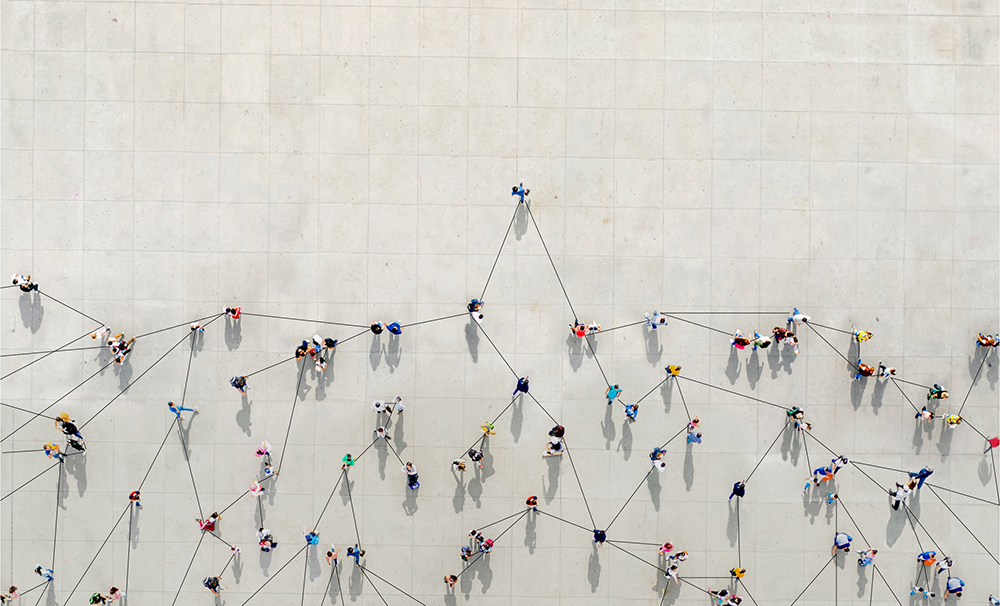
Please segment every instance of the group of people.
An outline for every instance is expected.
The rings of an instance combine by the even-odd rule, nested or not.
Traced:
[[[111,352],[116,365],[122,365],[128,354],[132,351],[133,345],[136,339],[134,337],[126,341],[122,332],[111,337],[111,328],[104,326],[90,334],[91,338],[104,340],[107,346]]]
[[[63,453],[59,445],[53,441],[44,445],[42,449],[48,458],[62,462],[71,448],[79,454],[86,455],[86,446],[75,420],[71,419],[67,413],[61,413],[55,419],[55,427],[61,431],[67,442],[66,448],[67,453]]]
[[[13,285],[18,287],[23,292],[28,293],[38,290],[38,285],[31,281],[31,275],[25,276],[21,274],[14,274],[12,280]]]
[[[313,359],[315,363],[315,368],[317,372],[321,372],[327,368],[328,364],[324,351],[328,352],[333,350],[339,342],[335,339],[329,338],[322,338],[319,334],[314,334],[311,340],[303,340],[301,344],[295,349],[295,360],[304,359],[307,355]],[[243,377],[244,381],[244,388],[246,377]],[[240,393],[245,393],[242,389]],[[240,388],[234,384],[234,387]]]
[[[573,323],[569,325],[573,334],[577,337],[584,337],[589,334],[593,334],[601,330],[601,326],[595,322],[588,324],[584,324],[575,319]]]

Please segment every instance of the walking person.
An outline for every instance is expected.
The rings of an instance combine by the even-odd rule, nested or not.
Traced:
[[[744,349],[748,345],[750,345],[750,340],[743,336],[740,330],[737,329],[733,337],[730,341],[732,346],[740,350]]]
[[[800,325],[804,323],[808,323],[810,319],[809,315],[802,314],[797,308],[793,308],[791,316],[787,319],[787,323],[790,324]]]
[[[944,595],[945,600],[950,595],[954,595],[957,597],[961,597],[964,589],[965,583],[964,581],[957,577],[948,577],[946,583],[946,589]]]
[[[908,472],[909,477],[918,481],[915,489],[921,489],[926,479],[930,477],[934,473],[932,468],[929,466],[925,466],[917,472]]]
[[[407,475],[407,485],[409,489],[414,490],[420,487],[419,477],[416,469],[412,462],[408,462],[402,467],[402,471]]]
[[[910,596],[920,596],[922,599],[927,600],[932,598],[936,596],[935,593],[918,586],[911,586]]]
[[[47,457],[51,459],[55,459],[57,461],[62,461],[66,455],[60,452],[60,447],[55,444],[50,442],[44,445],[43,449]]]
[[[274,539],[270,530],[260,526],[256,534],[258,539],[261,552],[270,552],[273,548],[277,547],[277,543]]]
[[[950,557],[945,556],[937,564],[935,576],[939,576],[941,574],[945,572],[949,572],[954,563]]]
[[[206,519],[196,519],[202,531],[207,531],[211,532],[215,530],[215,524],[222,518],[218,512],[214,512]]]
[[[118,588],[113,585],[109,590],[109,601],[114,602],[114,601],[123,599],[127,596]]]
[[[875,373],[875,369],[871,366],[862,363],[861,359],[859,358],[856,365],[857,370],[854,376],[854,380],[859,380],[863,377],[872,377]]]
[[[39,564],[35,567],[34,572],[45,580],[50,582],[54,580],[54,573],[52,569],[46,568]]]
[[[313,530],[307,527],[303,527],[303,534],[305,541],[307,545],[318,545],[319,539],[319,534]]]
[[[631,404],[625,404],[625,410],[626,420],[631,423],[636,421],[639,407],[639,403],[635,403]]]
[[[181,414],[181,412],[188,411],[197,413],[199,409],[195,408],[189,408],[183,407],[183,403],[179,406],[174,404],[172,401],[168,401],[168,406],[169,410],[175,414],[177,419],[182,421],[186,419]]]
[[[230,383],[233,387],[239,391],[243,395],[247,395],[248,383],[248,376],[236,376],[231,378]]]
[[[235,320],[239,320],[241,312],[241,307],[237,306],[238,307],[225,307],[224,313],[231,319]]]
[[[382,334],[384,328],[383,324],[380,322],[374,322],[370,327],[371,332],[376,335]]]
[[[335,569],[338,566],[339,548],[332,544],[330,550],[326,551],[325,559],[328,565],[332,565]]]
[[[936,416],[934,412],[927,409],[926,404],[915,416],[914,418],[918,418],[925,421],[929,422],[933,420]]]
[[[935,383],[929,390],[927,396],[927,400],[930,400],[934,399],[939,400],[944,399],[948,399],[949,395],[948,391],[938,384]]]
[[[363,557],[365,555],[365,551],[361,549],[357,543],[354,547],[348,547],[347,552],[347,556],[354,558],[356,565],[360,565],[360,557]]]
[[[614,401],[623,391],[617,383],[608,387],[605,396],[607,400],[608,405],[611,405]]]
[[[399,336],[402,332],[402,327],[400,323],[396,322],[391,322],[385,326],[388,331],[392,334]]]
[[[878,363],[878,377],[883,379],[890,378],[896,374],[896,369],[894,368],[885,366],[880,360]]]
[[[872,565],[877,555],[877,550],[873,549],[869,549],[865,551],[860,553],[858,562],[861,567],[866,567]]]
[[[473,461],[481,470],[484,466],[482,462],[484,458],[483,452],[475,449],[476,448],[470,448],[468,452],[469,459]]]
[[[221,583],[220,577],[216,576],[206,577],[203,581],[203,585],[207,588],[216,596],[220,596],[222,588]]]
[[[838,549],[848,553],[850,550],[851,541],[854,539],[846,533],[842,532],[835,533],[833,547],[830,553],[835,554]]]
[[[530,190],[524,188],[523,183],[521,183],[517,186],[512,187],[512,196],[519,196],[519,204],[525,203],[525,198],[530,192]]]
[[[462,458],[454,460],[452,464],[452,468],[454,471],[463,472],[466,470],[466,459]]]
[[[654,311],[651,316],[649,313],[644,313],[643,316],[646,322],[645,326],[653,331],[668,324],[667,319],[659,312]]]
[[[745,496],[745,481],[739,481],[734,484],[729,499],[730,500],[735,496],[741,498]]]
[[[406,407],[402,402],[402,398],[400,396],[396,396],[393,401],[391,405],[387,404],[386,407],[386,413],[390,415],[394,412],[397,414],[402,414]]]
[[[529,390],[529,382],[528,375],[524,377],[518,378],[516,387],[512,395],[512,399],[518,396],[519,393],[527,394]]]
[[[765,349],[769,347],[770,343],[770,339],[762,337],[757,330],[754,330],[754,337],[751,342],[753,351],[757,351],[758,348]]]
[[[593,542],[599,546],[603,545],[607,538],[606,532],[605,530],[593,529]]]

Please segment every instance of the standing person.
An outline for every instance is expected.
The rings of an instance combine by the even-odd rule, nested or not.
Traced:
[[[135,503],[135,507],[142,509],[140,490],[135,490],[130,493],[128,497],[129,501]]]
[[[565,427],[561,425],[555,425],[548,433],[548,435],[557,438],[563,438],[565,434]]]
[[[459,578],[453,574],[451,575],[445,575],[444,580],[449,588],[454,588]]]
[[[328,565],[331,565],[336,568],[338,566],[339,548],[336,547],[336,545],[332,544],[330,550],[326,551],[325,559]]]
[[[471,546],[467,545],[462,545],[460,552],[460,556],[463,561],[468,562],[471,557],[473,553]]]
[[[204,326],[197,322],[190,325],[190,329],[192,333],[197,332],[202,333],[206,332]]]
[[[243,395],[247,395],[248,383],[248,376],[236,376],[230,379],[230,384],[236,389]]]
[[[754,330],[754,337],[751,343],[753,347],[753,351],[755,351],[759,348],[764,349],[768,348],[770,344],[770,339],[762,337],[757,330]]]
[[[856,365],[857,369],[856,373],[854,376],[854,380],[859,380],[863,377],[872,377],[875,373],[875,369],[871,366],[862,363],[861,359],[859,358]]]
[[[12,280],[12,284],[18,286],[21,291],[26,293],[38,290],[38,285],[32,282],[30,274],[26,277],[20,274],[14,274]]]
[[[316,356],[316,361],[314,365],[315,371],[320,372],[324,371],[328,367],[328,363],[326,359],[322,355]]]
[[[672,543],[667,540],[658,550],[658,554],[665,556],[672,551],[674,547]]]
[[[650,452],[649,457],[651,461],[657,461],[661,460],[664,455],[667,454],[665,450],[659,447],[654,447],[653,451]]]
[[[307,527],[303,527],[303,534],[305,541],[307,545],[318,545],[319,539],[319,534],[313,530]]]
[[[481,469],[484,467],[483,463],[484,455],[482,451],[476,450],[474,447],[469,449],[468,454],[469,458]]]
[[[646,327],[655,330],[668,324],[666,318],[659,312],[654,311],[651,316],[649,313],[644,313],[643,316],[646,322]]]
[[[516,387],[512,395],[512,399],[518,396],[519,393],[527,394],[529,390],[529,382],[528,375],[524,377],[518,378]]]
[[[250,494],[255,497],[258,497],[264,494],[265,488],[255,479],[253,479],[249,488]]]
[[[738,328],[733,337],[730,341],[732,346],[738,349],[742,350],[748,345],[750,345],[750,340],[743,336],[740,330]]]
[[[880,360],[878,363],[878,378],[889,378],[897,373],[895,368],[885,366]]]
[[[957,577],[951,577],[949,576],[946,582],[945,599],[950,595],[954,595],[957,597],[961,597],[966,583]]]
[[[688,431],[686,442],[689,444],[695,443],[700,445],[702,442],[702,433],[700,432]]]
[[[120,589],[114,586],[109,589],[109,601],[112,602],[118,600],[126,598],[126,594],[122,593]]]
[[[859,330],[853,327],[853,332],[852,337],[854,341],[858,343],[862,343],[872,338],[873,337],[873,333],[863,330]]]
[[[665,577],[669,580],[673,580],[676,584],[680,585],[679,574],[679,568],[677,564],[672,564],[665,572]]]
[[[473,298],[467,305],[467,310],[471,313],[480,311],[484,303],[475,298]]]
[[[1000,343],[1000,334],[994,336],[984,335],[981,331],[978,335],[976,343],[977,348],[980,347],[997,347]]]
[[[810,318],[809,316],[801,313],[797,308],[793,308],[792,314],[787,320],[787,324],[793,324],[798,325],[809,322]]]
[[[959,425],[964,420],[959,414],[953,413],[945,416],[945,420],[946,424],[949,429],[953,429]]]
[[[303,340],[302,344],[297,347],[295,351],[295,360],[297,361],[305,358],[308,352],[307,341]]]
[[[921,411],[916,414],[914,418],[918,418],[928,422],[932,421],[936,416],[934,412],[927,409],[926,405],[923,406]]]
[[[682,367],[679,365],[669,365],[665,369],[670,376],[678,376]]]
[[[537,505],[538,503],[538,498],[534,495],[530,495],[526,500],[526,506],[534,512],[538,511]]]
[[[950,557],[944,556],[942,560],[937,563],[936,572],[936,576],[938,576],[944,572],[948,572],[953,565],[953,561]]]
[[[386,410],[387,414],[391,415],[394,411],[398,414],[402,414],[406,407],[402,402],[401,396],[396,396],[393,401],[391,405],[386,405]]]
[[[925,566],[929,566],[933,565],[936,561],[936,552],[932,550],[918,554],[917,559],[918,562],[924,564]]]
[[[374,431],[375,439],[384,439],[388,441],[392,439],[388,434],[387,430],[385,426],[380,426]]]
[[[746,575],[747,569],[740,567],[735,567],[729,571],[731,577],[738,579],[742,579]]]
[[[927,600],[936,596],[935,593],[918,586],[911,586],[910,596],[919,595],[923,599]]]
[[[338,339],[326,338],[324,340],[324,346],[329,350],[334,350],[338,343]]]
[[[835,554],[838,549],[849,553],[851,542],[854,538],[843,532],[835,532],[833,547],[830,553]]]
[[[231,319],[236,320],[240,319],[241,307],[237,306],[238,307],[225,307],[224,313]]]
[[[593,542],[599,546],[603,545],[607,538],[606,532],[605,530],[593,529]]]
[[[108,603],[108,598],[99,592],[95,592],[89,599],[89,604],[99,604],[103,605]]]
[[[181,414],[182,411],[198,412],[198,408],[189,408],[183,407],[183,404],[179,406],[175,405],[172,401],[168,401],[168,409],[176,415],[177,419],[182,421],[186,419]]]
[[[739,481],[734,483],[731,494],[729,497],[729,501],[735,496],[741,498],[745,496],[745,481]]]
[[[402,467],[402,471],[407,475],[407,487],[412,490],[419,488],[420,485],[418,480],[419,478],[417,471],[412,462],[408,462]]]
[[[636,421],[639,407],[639,403],[635,403],[631,404],[625,404],[625,409],[626,419],[629,423]]]
[[[453,470],[460,472],[464,472],[466,469],[466,458],[460,458],[453,461],[452,466]]]
[[[860,566],[865,567],[872,565],[877,554],[877,550],[873,549],[869,549],[865,551],[860,553],[858,562]]]
[[[206,519],[195,519],[198,523],[201,530],[210,532],[215,530],[215,524],[219,521],[221,517],[218,512],[214,512]]]
[[[347,556],[355,559],[356,565],[360,565],[360,557],[363,557],[365,555],[365,551],[361,549],[357,543],[354,547],[348,547],[347,552]]]
[[[996,436],[998,437],[988,438],[986,443],[986,447],[984,450],[983,454],[987,454],[992,449],[1000,447],[1000,436]]]
[[[371,407],[372,411],[378,414],[385,412],[386,408],[385,404],[380,401],[374,401]]]
[[[222,587],[221,586],[221,581],[220,577],[215,576],[206,577],[203,581],[203,585],[207,588],[216,596],[220,596]]]
[[[484,436],[496,435],[494,426],[492,422],[484,422],[480,427],[483,432]]]
[[[529,194],[530,190],[524,188],[523,183],[521,183],[517,186],[512,187],[512,196],[519,196],[519,203],[525,203],[525,196]]]
[[[52,569],[46,568],[39,564],[35,567],[34,572],[44,579],[50,582],[54,580],[54,573]]]
[[[947,399],[949,395],[948,391],[938,384],[935,383],[929,390],[927,396],[927,400],[937,399],[938,400],[943,399]]]
[[[374,322],[370,327],[371,332],[376,335],[382,334],[384,328],[383,324],[380,322]]]
[[[609,386],[606,392],[605,396],[607,400],[608,405],[611,405],[614,401],[623,391],[618,384],[614,384]]]
[[[563,453],[562,439],[554,437],[546,444],[546,449],[543,453],[544,456],[561,456]]]
[[[908,472],[909,477],[918,481],[915,489],[921,489],[925,481],[929,477],[933,474],[933,469],[929,466],[925,466],[917,472]]]
[[[47,457],[51,459],[55,459],[57,461],[62,461],[65,456],[64,454],[60,452],[60,447],[51,442],[44,445],[43,449]]]
[[[581,338],[585,336],[587,330],[585,325],[580,323],[576,320],[574,320],[574,323],[570,325],[572,333],[576,336]]]
[[[269,552],[278,545],[277,544],[273,537],[270,530],[260,526],[256,534],[258,539],[261,552]]]
[[[400,335],[402,332],[402,327],[399,323],[394,321],[386,325],[386,329],[393,335]]]

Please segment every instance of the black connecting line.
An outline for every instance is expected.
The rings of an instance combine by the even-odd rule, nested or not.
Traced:
[[[649,476],[655,469],[651,466],[647,473],[639,483],[636,488],[604,530],[607,531],[611,527],[638,492]],[[684,427],[679,431],[665,443],[659,449],[664,449],[675,439],[685,432],[686,427]]]
[[[921,412],[910,399],[900,386],[897,383],[894,377],[890,376],[889,378],[891,383],[897,388],[906,400],[911,406],[918,414]]]
[[[117,527],[133,505],[131,501],[124,509],[116,522],[84,571],[80,578],[67,597],[64,603],[68,605],[70,603],[70,599],[84,579]]]
[[[847,362],[850,365],[856,369],[858,368],[858,364],[850,360],[845,356],[825,338],[822,334],[817,331],[812,327],[811,322],[802,322],[815,334],[828,345],[829,345],[831,349]]]
[[[571,466],[580,488],[582,497],[593,525],[596,529],[596,522],[594,518],[585,493],[582,482],[576,469],[568,444],[567,445],[564,437],[563,440],[563,444],[564,450],[570,462]]]
[[[421,325],[458,317],[463,317],[468,315],[468,312],[461,312],[463,313],[454,314],[432,319],[414,322],[415,323],[401,325],[401,328],[408,328]]]
[[[285,436],[277,469],[278,473],[281,471],[283,459],[285,454],[296,407],[299,397],[299,391],[307,364],[304,360],[300,370],[298,378],[295,385],[295,392],[293,398],[293,402],[288,422]]]
[[[25,356],[30,355],[34,355],[80,351],[105,349],[106,345],[100,345],[98,346],[94,346],[71,348],[67,348],[55,350],[34,351],[5,354],[0,355],[0,358]]]
[[[206,533],[203,532],[198,542],[188,566],[183,576],[175,594],[173,601],[171,602],[171,606],[175,605],[185,582],[190,572],[191,568],[203,542]]]
[[[777,442],[786,429],[788,425],[788,421],[786,421],[777,435],[774,440],[762,456],[755,466],[751,472],[743,482],[748,484],[750,479],[759,467],[767,455]]]
[[[678,392],[685,410],[685,413],[690,423],[692,419],[689,409],[686,403],[686,399],[684,398],[682,390],[679,382],[675,382],[678,388]]]
[[[273,315],[254,313],[243,311],[241,313],[242,316],[257,317],[272,319],[276,319],[305,322],[315,324],[330,325],[347,327],[368,329],[368,326],[330,321],[326,321],[315,319],[310,319],[296,318]]]
[[[494,539],[494,544],[516,524],[529,513],[532,509],[527,509],[522,512],[519,515],[511,524]],[[480,551],[473,560],[469,562],[457,576],[460,577],[474,565],[478,560],[486,555],[486,552]],[[540,509],[539,512],[544,512]]]
[[[833,562],[836,557],[835,553],[828,561],[813,578],[810,582],[802,591],[790,605],[790,606],[794,606],[794,605],[817,579],[828,566]]]
[[[34,360],[0,377],[0,381],[9,377],[18,372],[25,369],[55,353],[62,351],[74,343],[88,336],[93,333],[93,331],[101,327],[99,326],[70,341],[58,348],[47,353],[41,357]]]
[[[984,351],[983,359],[970,385],[969,389],[957,414],[961,415],[961,413],[967,403],[972,390],[989,356],[989,351]]]
[[[569,297],[555,264],[544,240],[529,206],[525,204],[529,216],[542,244],[548,258],[562,290],[568,305],[573,314],[574,318],[578,320],[578,316],[575,311]]]
[[[486,291],[502,252],[504,246],[516,218],[517,214],[520,209],[520,205],[516,205],[506,232],[500,246],[492,267],[487,279],[484,285],[482,293],[479,298],[480,301],[485,300],[485,295]]]
[[[104,324],[98,320],[75,308],[53,297],[44,291],[43,292],[40,288],[37,292],[41,295],[46,297],[59,304],[73,311],[90,320],[103,326]]]
[[[929,484],[925,484],[931,492],[953,516],[969,533],[994,561],[1000,566],[1000,561],[982,542],[979,538],[965,523],[956,513]]]
[[[676,375],[676,377],[690,381],[710,388],[715,389],[731,394],[787,411],[788,408],[768,401],[734,391],[718,386],[691,378],[685,375]]]
[[[364,574],[373,576],[414,601],[423,606],[427,605],[412,595],[406,592],[369,569],[359,564],[358,566]],[[375,587],[369,578],[369,583],[372,583],[373,590]],[[380,597],[382,597],[380,593]]]
[[[702,324],[677,316],[669,314],[661,314],[661,315],[700,327],[728,336],[732,336],[732,333],[715,328]]]
[[[245,606],[248,603],[269,583],[296,558],[305,551],[309,544],[305,544],[283,565],[272,575],[268,577],[266,581],[246,600],[241,604]]]

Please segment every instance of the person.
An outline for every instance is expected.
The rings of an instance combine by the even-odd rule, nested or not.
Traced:
[[[917,595],[924,599],[929,599],[935,597],[936,595],[935,593],[918,586],[912,586],[910,593],[911,596]]]
[[[477,450],[474,448],[470,448],[467,454],[472,461],[477,464],[480,469],[484,468],[482,462],[484,458],[482,451]]]
[[[328,367],[328,363],[324,357],[320,355],[317,358],[314,367],[317,372],[322,372]]]
[[[452,466],[453,470],[460,472],[464,472],[466,469],[466,458],[460,458],[453,461]]]
[[[365,551],[361,549],[357,543],[354,547],[348,547],[347,552],[347,556],[355,559],[356,566],[360,564],[360,557],[363,557],[365,555]]]
[[[984,335],[981,331],[978,335],[976,344],[977,348],[980,347],[997,347],[1000,343],[1000,334],[994,336]]]
[[[383,324],[379,322],[374,322],[370,327],[371,332],[376,335],[382,334],[384,328]]]
[[[190,329],[192,333],[196,332],[203,333],[205,332],[204,326],[199,323],[195,322],[190,325]]]
[[[453,574],[451,575],[445,575],[444,580],[449,587],[454,587],[458,580],[458,577]]]
[[[324,340],[324,346],[329,350],[333,350],[338,343],[338,339],[326,338]]]
[[[214,531],[216,523],[220,520],[221,517],[218,512],[213,512],[206,520],[196,519],[198,523],[201,530],[206,531]]]
[[[904,503],[912,491],[916,487],[917,481],[912,479],[905,484],[906,485],[896,483],[896,489],[889,491],[890,501],[891,505],[894,510],[898,510],[900,505]]]
[[[897,373],[895,368],[885,366],[880,360],[878,363],[878,378],[889,378]]]
[[[118,588],[113,585],[109,590],[109,594],[108,598],[111,602],[125,598],[125,594]]]
[[[731,494],[729,497],[729,501],[735,496],[741,498],[745,496],[745,481],[739,481],[734,483]]]
[[[743,336],[740,330],[738,328],[730,342],[732,346],[740,350],[744,349],[748,345],[750,345],[750,340]]]
[[[494,426],[492,422],[484,422],[480,427],[483,432],[484,436],[491,435],[496,435]]]
[[[385,404],[380,401],[374,401],[371,407],[372,411],[378,414],[385,412],[386,408]]]
[[[837,532],[835,534],[833,546],[831,553],[835,553],[839,549],[849,553],[850,547],[853,538],[845,532]]]
[[[406,407],[401,401],[401,396],[396,396],[393,401],[391,405],[386,405],[386,413],[391,415],[395,410],[396,414],[402,414]]]
[[[672,564],[665,572],[665,577],[669,580],[674,580],[675,583],[679,585],[680,584],[679,575],[679,568],[677,564]]]
[[[936,416],[933,411],[928,410],[926,406],[923,406],[921,410],[916,414],[914,418],[918,418],[924,420],[928,422],[932,421]]]
[[[855,329],[854,327],[852,336],[855,342],[862,343],[872,338],[874,334],[869,331]]]
[[[38,285],[32,282],[30,274],[26,277],[20,274],[14,274],[12,280],[12,284],[17,286],[21,291],[26,293],[38,290]]]
[[[41,565],[37,565],[34,570],[34,572],[44,579],[50,582],[54,580],[54,574],[53,570],[49,568],[45,568]]]
[[[553,438],[548,442],[546,446],[546,450],[543,452],[543,456],[561,456],[563,453],[563,448],[562,444],[561,439],[557,438]]]
[[[793,310],[791,316],[787,319],[787,323],[790,324],[794,323],[794,324],[798,325],[809,322],[810,318],[809,316],[801,313],[796,306]]]
[[[800,420],[796,420],[794,426],[797,432],[804,433],[807,431],[811,431],[811,424]]]
[[[659,312],[653,312],[651,316],[649,313],[644,313],[643,316],[646,322],[646,327],[655,330],[662,326],[666,326],[668,323],[665,317]]]
[[[249,490],[250,494],[255,497],[263,495],[265,489],[258,480],[254,479],[251,483]]]
[[[548,435],[554,437],[559,438],[563,438],[565,434],[565,427],[561,425],[555,425],[548,433]]]
[[[846,456],[839,456],[831,459],[831,465],[833,473],[835,474],[845,467],[850,462]]]
[[[99,592],[95,592],[89,599],[89,604],[107,604],[108,598]]]
[[[988,599],[991,605],[992,606],[1000,606],[1000,599],[999,599],[992,594],[990,594]]]
[[[529,382],[528,375],[524,377],[518,378],[516,387],[512,394],[512,398],[516,397],[519,393],[523,393],[527,394],[529,390]]]
[[[918,554],[917,559],[918,562],[924,564],[925,566],[929,566],[933,565],[936,561],[936,552],[932,550]]]
[[[865,567],[872,565],[877,554],[877,550],[873,549],[869,549],[860,553],[858,562],[860,566]]]
[[[491,553],[494,545],[493,539],[486,539],[479,543],[479,548],[482,553],[487,554]]]
[[[393,335],[400,335],[402,332],[402,327],[399,323],[394,321],[386,325],[386,329]]]
[[[467,304],[467,310],[471,313],[478,312],[482,307],[484,303],[474,298]]]
[[[111,329],[107,326],[103,326],[89,335],[93,339],[98,339],[105,340],[110,346],[110,341],[106,338],[110,335]]]
[[[770,339],[766,339],[760,335],[758,331],[754,329],[754,337],[751,343],[753,347],[753,351],[755,351],[759,348],[764,349],[768,348],[770,344]]]
[[[182,421],[186,419],[180,413],[184,411],[198,412],[198,408],[189,408],[183,407],[183,403],[179,406],[175,405],[172,401],[168,401],[168,409],[175,414],[177,419]]]
[[[961,597],[966,583],[957,577],[952,577],[948,576],[946,583],[946,587],[944,595],[945,599],[950,595],[954,595],[957,597]]]
[[[665,462],[661,460],[655,460],[652,462],[653,468],[654,468],[661,473],[665,471],[667,466]]]
[[[75,436],[71,436],[66,439],[69,446],[70,446],[79,453],[86,454],[86,447],[83,441]]]
[[[915,489],[921,489],[925,481],[929,477],[933,474],[933,469],[929,466],[925,466],[917,472],[908,472],[909,477],[917,480],[918,482]]]
[[[578,322],[579,321],[574,320],[574,323],[570,325],[571,331],[575,336],[583,338],[587,333],[587,329],[585,325]]]
[[[270,456],[270,450],[271,446],[267,440],[262,440],[255,451],[255,456],[269,458]]]
[[[677,376],[680,374],[681,366],[679,365],[668,365],[665,369],[670,376]]]
[[[295,351],[295,360],[297,361],[303,359],[307,355],[308,351],[307,342],[303,340],[302,344],[297,347]]]
[[[927,396],[927,400],[936,399],[947,399],[949,396],[948,391],[943,389],[943,387],[935,383],[929,390]]]
[[[484,320],[485,316],[482,312],[470,312],[470,315],[477,324],[481,325]]]
[[[700,428],[700,419],[698,416],[694,416],[694,417],[690,419],[687,425],[687,430],[689,433],[695,429]]]
[[[338,564],[339,550],[335,545],[331,545],[331,549],[326,552],[325,559],[328,565],[333,565],[331,566],[337,567]]]
[[[593,334],[601,331],[601,325],[595,322],[592,322],[587,325],[587,330],[589,334]]]
[[[654,447],[649,456],[652,461],[656,461],[661,460],[666,452],[665,450],[658,447]]]
[[[243,395],[247,395],[248,383],[248,376],[236,376],[230,379],[231,386],[233,387]]]
[[[303,532],[304,538],[307,545],[318,545],[319,539],[318,533],[307,527],[303,527]]]
[[[391,440],[391,438],[388,434],[388,432],[385,426],[380,426],[374,431],[375,439],[380,439]]]
[[[257,536],[261,552],[269,552],[278,545],[277,544],[273,537],[270,530],[260,527],[257,532]]]
[[[793,332],[781,327],[773,327],[772,333],[776,341],[784,345],[792,347],[795,355],[799,354],[798,340],[796,335]]]
[[[135,503],[135,507],[142,509],[142,507],[140,499],[141,497],[139,490],[135,490],[130,493],[128,498],[130,502]]]
[[[686,440],[688,444],[696,443],[701,445],[702,441],[702,432],[697,432],[689,431],[687,435],[687,439]]]
[[[11,585],[8,589],[8,593],[7,597],[11,600],[17,599],[21,597],[18,587]]]
[[[74,436],[79,439],[83,439],[77,427],[73,421],[69,421],[61,423],[61,428],[64,435],[69,436]]]
[[[827,496],[827,504],[830,505],[834,503],[835,501],[839,499],[839,495],[836,493],[830,492]]]
[[[608,387],[605,396],[606,396],[608,405],[611,405],[614,401],[623,391],[617,383]]]
[[[402,468],[402,471],[407,475],[407,487],[412,490],[419,488],[420,485],[418,480],[419,478],[417,471],[411,461],[406,463]]]
[[[593,529],[593,542],[599,546],[603,545],[607,538],[606,532],[605,530]]]
[[[51,442],[44,445],[43,449],[47,457],[58,461],[62,461],[65,456],[64,454],[60,452],[60,447]]]
[[[625,408],[626,420],[630,422],[634,422],[636,420],[639,407],[639,403],[634,403],[632,404],[625,404]]]
[[[661,555],[666,555],[672,551],[674,547],[673,544],[669,542],[666,542],[659,548],[658,553]]]
[[[203,585],[207,588],[216,596],[220,596],[221,586],[221,579],[215,575],[210,577],[206,577],[203,581]]]
[[[944,558],[937,563],[936,572],[936,576],[938,576],[944,572],[948,572],[953,565],[953,560],[949,557],[945,556]]]
[[[964,420],[959,414],[953,413],[945,416],[945,421],[947,425],[950,429],[953,429],[959,425]]]
[[[738,579],[742,579],[746,573],[746,568],[736,567],[729,571],[732,577]]]
[[[525,196],[529,194],[530,190],[524,188],[522,182],[517,186],[512,187],[512,196],[519,196],[519,203],[525,203]]]
[[[856,373],[854,376],[854,380],[859,380],[863,377],[872,377],[875,373],[875,369],[871,366],[862,363],[860,357],[856,363],[857,369]]]
[[[786,415],[791,419],[800,420],[804,419],[804,410],[796,406],[786,411]]]
[[[224,313],[231,319],[236,320],[240,319],[241,307],[237,306],[238,307],[226,307]]]
[[[1000,436],[996,436],[998,437],[988,438],[986,443],[986,447],[984,450],[983,454],[987,454],[992,449],[1000,447]]]
[[[677,553],[668,557],[668,561],[679,563],[682,563],[687,560],[689,555],[687,551],[681,551]]]
[[[462,545],[460,552],[460,556],[462,560],[468,562],[471,557],[473,552],[471,547],[468,545]]]

